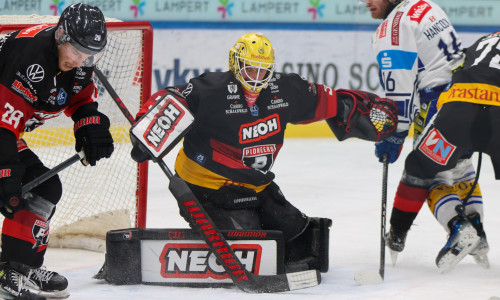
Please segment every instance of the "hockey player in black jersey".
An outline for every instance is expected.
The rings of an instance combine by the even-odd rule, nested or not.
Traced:
[[[285,130],[288,123],[302,124],[326,120],[339,139],[355,136],[374,141],[386,138],[395,130],[397,109],[391,100],[379,99],[376,95],[360,91],[334,90],[321,84],[312,83],[295,74],[275,73],[275,57],[271,42],[260,33],[249,33],[240,37],[229,52],[229,71],[205,73],[180,86],[165,88],[154,94],[139,113],[138,117],[144,114],[151,105],[168,92],[181,100],[194,116],[194,122],[184,138],[183,146],[178,155],[175,165],[176,174],[187,183],[218,228],[224,230],[244,229],[253,230],[278,230],[283,233],[285,241],[285,261],[287,272],[314,268],[325,273],[328,269],[329,228],[332,220],[325,218],[316,218],[307,216],[288,201],[274,180],[275,176],[271,169],[283,144]],[[149,158],[140,143],[135,143],[131,156],[137,161],[143,161]],[[369,108],[380,105],[379,113],[384,115],[377,128],[369,119],[377,114]]]
[[[109,158],[114,149],[113,140],[109,130],[109,119],[97,110],[97,89],[92,80],[93,66],[106,45],[106,27],[103,14],[97,7],[81,4],[73,4],[64,10],[56,26],[40,25],[13,32],[0,41],[0,137],[0,210],[5,217],[2,229],[0,265],[0,297],[20,299],[45,299],[45,295],[51,297],[68,297],[66,277],[42,267],[47,246],[50,220],[62,195],[62,185],[57,175],[46,181],[25,194],[21,194],[22,186],[49,170],[21,138],[22,134],[43,125],[45,120],[59,116],[63,113],[75,122],[74,131],[77,151],[84,150],[86,162],[94,167],[100,158]]]
[[[499,61],[500,53],[500,32],[483,36],[465,51],[466,57],[462,68],[457,70],[453,75],[451,87],[440,95],[437,105],[440,109],[432,121],[425,129],[414,150],[410,153],[405,162],[405,173],[401,180],[400,185],[408,185],[414,187],[416,193],[427,195],[431,178],[440,172],[453,168],[464,154],[470,151],[486,153],[490,155],[494,168],[496,179],[500,179],[500,69]],[[466,219],[472,199],[464,205],[457,205],[458,216],[452,219],[449,224],[451,234],[447,243],[436,259],[436,263],[440,269],[449,270],[468,253],[472,254],[476,259],[486,258],[488,247],[484,230],[478,216]]]

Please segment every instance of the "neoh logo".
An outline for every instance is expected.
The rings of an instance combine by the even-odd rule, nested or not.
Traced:
[[[437,163],[442,165],[446,165],[449,159],[452,155],[456,148],[456,147],[447,141],[437,129],[432,129],[427,135],[423,141],[418,148],[422,152],[431,159]]]
[[[218,263],[214,254],[209,249],[207,243],[167,243],[164,247],[159,259],[161,264],[161,276],[165,278],[211,278],[219,280],[230,278],[225,271],[223,266]],[[245,267],[246,270],[254,273],[259,274],[262,252],[262,247],[258,244],[234,244],[231,247],[238,258]]]
[[[239,132],[239,140],[240,144],[255,142],[261,140],[278,133],[281,131],[280,123],[278,114],[274,114],[264,118],[252,123],[246,124],[241,125]]]
[[[182,107],[169,98],[162,106],[158,108],[158,110],[144,134],[144,138],[151,147],[157,151],[160,151],[163,145],[167,139],[169,135],[173,130],[177,124],[182,118],[184,116],[185,112]]]

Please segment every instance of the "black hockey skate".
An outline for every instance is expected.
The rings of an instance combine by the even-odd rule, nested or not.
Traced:
[[[467,216],[467,217],[472,224],[476,230],[478,235],[480,238],[479,244],[469,253],[474,259],[476,263],[482,267],[487,268],[491,267],[488,258],[489,246],[486,237],[482,222],[480,220],[480,216],[478,213],[474,213]]]
[[[399,251],[400,252],[404,250],[407,233],[409,231],[403,231],[394,229],[391,225],[390,231],[386,234],[386,244],[387,246],[390,250],[391,257],[391,261],[393,266],[396,264]]]
[[[2,262],[0,265],[0,299],[13,299],[46,300],[46,298],[42,296],[35,294],[31,293],[25,286],[25,284],[28,280],[27,276],[22,273],[29,272],[29,267],[24,265],[14,263],[10,263]],[[15,270],[11,265],[17,265]],[[18,269],[22,269],[22,272],[18,271]]]
[[[457,216],[449,221],[448,226],[450,230],[450,235],[446,244],[439,253],[436,259],[436,266],[440,269],[441,273],[445,273],[449,271],[468,254],[474,249],[476,248],[480,241],[480,237],[476,234],[478,233],[469,220],[461,216]]]
[[[26,283],[26,287],[31,290],[31,292],[50,298],[69,298],[69,293],[66,289],[68,285],[68,282],[66,278],[56,272],[48,270],[42,266],[42,267],[30,270],[28,280]]]

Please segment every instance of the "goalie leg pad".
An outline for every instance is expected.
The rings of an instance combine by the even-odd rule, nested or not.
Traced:
[[[287,271],[298,271],[306,269],[315,269],[321,272],[327,272],[329,268],[329,238],[330,228],[332,224],[332,220],[328,218],[316,218],[310,218],[310,221],[303,232],[292,240],[286,242],[286,247],[285,262]]]
[[[259,230],[262,228],[256,208],[259,202],[257,195],[253,190],[242,187],[229,186],[220,188],[219,190],[210,189],[191,184],[186,182],[201,204],[217,227],[222,230],[246,229]],[[180,213],[187,222],[190,216],[184,216],[181,208]]]

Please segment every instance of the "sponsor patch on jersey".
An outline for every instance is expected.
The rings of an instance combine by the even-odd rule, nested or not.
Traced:
[[[201,165],[204,165],[206,161],[206,155],[203,154],[198,152],[199,153],[196,153],[194,160]]]
[[[383,70],[399,69],[410,70],[412,69],[414,65],[417,58],[417,52],[412,52],[397,50],[385,50],[387,51],[382,51],[378,53],[376,58],[379,66]]]
[[[233,94],[237,92],[238,91],[238,87],[237,84],[234,84],[232,83],[227,85],[228,91],[229,93],[233,93]]]
[[[52,25],[45,24],[41,24],[39,25],[38,25],[21,30],[17,35],[16,38],[31,37],[33,37],[44,29],[51,26]]]
[[[391,34],[391,43],[396,46],[399,45],[399,39],[400,31],[400,27],[399,27],[401,19],[403,15],[403,12],[397,12],[393,20]]]
[[[229,278],[222,265],[220,265],[206,243],[166,243],[159,258],[161,265],[161,276],[165,278],[211,278],[220,280]],[[233,244],[231,247],[236,255],[244,266],[246,270],[259,275],[262,256],[262,248],[258,243],[245,244]]]
[[[66,101],[68,93],[62,88],[59,91],[58,96],[57,94],[56,100],[59,105],[63,105]]]
[[[387,33],[387,30],[388,20],[386,20],[381,24],[380,29],[380,33],[379,38],[381,39],[385,37]]]
[[[274,114],[262,119],[260,119],[254,122],[246,124],[241,124],[239,132],[239,140],[240,144],[243,144],[255,142],[265,139],[280,132],[281,128],[280,122],[278,114]]]
[[[418,149],[424,154],[432,160],[441,165],[446,165],[457,147],[447,141],[438,130],[434,128],[428,133],[423,141],[419,146]]]
[[[38,99],[38,97],[33,94],[29,88],[24,87],[24,86],[20,81],[16,80],[15,80],[12,85],[11,88],[23,96],[23,98],[32,103],[37,101]]]
[[[408,12],[408,17],[409,15],[410,20],[415,21],[418,23],[420,23],[428,11],[432,8],[430,4],[422,0],[412,6]]]
[[[282,109],[288,107],[289,107],[289,103],[285,101],[281,98],[273,97],[275,98],[270,101],[271,103],[271,105],[268,105],[267,108],[269,110]]]
[[[27,78],[32,82],[40,82],[44,77],[44,70],[42,66],[38,64],[34,64],[32,65],[31,65],[27,68],[26,73]]]
[[[259,114],[259,108],[257,104],[254,104],[251,108],[250,106],[250,111],[252,116],[257,117]]]

